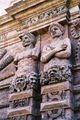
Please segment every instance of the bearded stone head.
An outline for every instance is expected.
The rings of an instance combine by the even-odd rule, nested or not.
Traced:
[[[21,42],[22,40],[22,45],[25,47],[31,45],[32,44],[34,46],[36,42],[36,40],[35,36],[31,33],[26,33],[22,36],[20,36]]]
[[[27,80],[26,75],[21,75],[21,76],[16,78],[15,84],[17,92],[23,91],[26,87],[26,78]]]
[[[57,23],[54,23],[50,25],[49,30],[51,34],[52,38],[58,37],[64,34],[64,30],[65,31],[63,26],[61,24]]]

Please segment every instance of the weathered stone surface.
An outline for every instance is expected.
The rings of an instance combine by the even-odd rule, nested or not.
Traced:
[[[0,50],[0,97],[0,120],[15,120],[72,120],[79,120],[80,118],[80,89],[79,90],[80,82],[80,52],[79,54],[80,46],[80,0],[47,0],[49,1],[43,0],[28,0],[22,1],[15,3],[10,7],[6,9],[7,13],[6,15],[0,17],[0,48],[7,48]],[[21,45],[23,41],[23,46]],[[39,79],[41,84],[39,84]],[[42,101],[40,100],[42,96]],[[14,63],[12,62],[14,59]],[[9,90],[12,89],[12,91]],[[41,104],[41,109],[40,107]]]
[[[11,64],[6,67],[6,68],[1,71],[0,72],[0,80],[3,80],[8,78],[9,77],[13,76],[14,75],[16,70],[14,64],[12,62]]]

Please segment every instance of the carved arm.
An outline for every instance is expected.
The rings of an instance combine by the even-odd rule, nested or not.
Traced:
[[[65,41],[65,45],[67,46],[65,50],[63,51],[61,51],[55,54],[56,57],[61,58],[69,58],[71,54],[71,43],[69,38],[67,38],[63,41]]]
[[[45,63],[46,62],[50,59],[52,58],[50,57],[52,57],[58,52],[63,51],[67,48],[65,47],[61,48],[63,47],[58,48],[56,47],[52,50],[48,50],[48,51],[43,49],[42,55],[41,58],[41,62]]]

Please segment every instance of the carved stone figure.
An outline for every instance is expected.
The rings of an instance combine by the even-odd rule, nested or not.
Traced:
[[[15,99],[12,103],[12,108],[17,108],[21,107],[28,106],[30,101],[28,98],[26,98],[22,99],[18,100],[20,99],[16,100]]]
[[[33,86],[38,79],[37,80],[38,75],[37,70],[37,62],[34,60],[38,58],[39,54],[39,49],[37,49],[37,52],[35,47],[36,39],[34,35],[30,33],[27,33],[25,34],[22,36],[20,36],[21,40],[22,40],[22,44],[24,48],[24,51],[20,52],[22,53],[19,53],[16,55],[14,61],[16,65],[17,63],[17,70],[15,74],[14,80],[13,80],[11,88],[14,93],[14,91],[19,92],[24,90],[28,87],[29,89],[32,85]],[[35,81],[35,82],[31,82],[31,80]]]
[[[80,37],[80,19],[77,19],[79,20],[75,20],[77,21],[73,23],[71,27],[71,34],[72,38],[77,39],[79,39]]]
[[[71,78],[71,66],[68,59],[69,59],[69,58],[71,54],[71,45],[70,40],[69,38],[65,38],[63,37],[64,31],[65,31],[63,26],[58,23],[53,23],[49,28],[50,33],[53,40],[52,42],[44,46],[42,51],[41,58],[41,62],[44,63],[44,67],[43,74],[45,74],[47,72],[49,78],[48,81],[56,82],[57,80],[57,82],[66,80],[70,80]],[[42,79],[41,82],[43,81],[44,84],[44,82]]]
[[[80,54],[80,18],[78,19],[72,24],[71,29],[71,35],[73,39],[74,40],[75,40],[76,47],[75,50],[75,63],[74,67],[77,67],[75,66],[80,64],[80,56],[79,58]]]

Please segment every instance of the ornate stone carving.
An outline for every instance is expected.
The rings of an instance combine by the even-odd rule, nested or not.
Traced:
[[[11,93],[16,92],[24,91],[26,88],[28,83],[26,75],[21,75],[23,76],[20,76],[16,78],[14,79],[16,80],[13,80],[11,85],[10,88],[11,92],[10,90]]]
[[[41,85],[47,85],[49,83],[50,79],[48,75],[48,72],[41,72],[41,74],[40,81]]]
[[[36,88],[38,82],[36,82],[40,79],[38,79],[39,77],[37,76],[39,76],[37,72],[37,61],[36,63],[35,59],[38,59],[39,53],[39,45],[38,48],[35,47],[36,39],[34,35],[30,33],[27,33],[22,36],[20,36],[21,40],[22,40],[22,44],[24,48],[24,51],[16,55],[14,61],[17,66],[17,70],[15,74],[14,80],[12,82],[11,89],[11,93],[15,92],[19,92],[25,90],[25,89],[34,87]],[[36,50],[37,48],[37,52]]]
[[[60,115],[61,117],[62,111],[62,109],[53,109],[55,110],[48,111],[46,112],[46,116],[43,118],[46,118],[41,120],[52,120],[58,118]]]
[[[46,111],[43,118],[41,119],[44,120],[71,120],[73,119],[68,116],[66,118],[65,111],[65,110],[61,108],[58,109],[58,108],[48,111]]]
[[[75,20],[77,21],[73,23],[71,27],[71,32],[72,38],[77,39],[80,37],[80,19],[77,19],[79,20]]]
[[[34,17],[35,18],[29,18],[27,21],[23,22],[22,23],[23,27],[24,25],[29,26],[38,22],[42,20],[44,20],[51,17],[59,14],[62,13],[67,10],[66,6],[63,6],[59,8],[56,8],[47,12],[46,12]]]
[[[79,55],[80,57],[80,51],[79,53],[80,49],[80,19],[77,19],[79,20],[75,20],[77,21],[73,23],[71,27],[71,35],[74,40],[78,40],[76,41],[77,45],[75,51],[75,61],[77,65],[80,63],[79,61],[80,61]]]
[[[4,40],[7,39],[7,33],[2,34],[0,36],[0,40]],[[4,31],[3,30],[3,32],[4,32]]]
[[[51,83],[61,82],[64,81],[68,81],[66,80],[71,81],[72,80],[71,67],[72,66],[65,66],[67,65],[61,66],[54,65],[54,66],[49,69],[48,70],[47,72],[43,72],[41,76],[41,85],[47,85]]]
[[[44,84],[52,82],[51,83],[59,82],[67,80],[71,80],[71,66],[68,59],[70,57],[71,53],[71,44],[69,38],[65,38],[63,37],[64,31],[64,27],[61,25],[57,23],[53,23],[49,28],[49,30],[51,34],[53,41],[50,43],[44,46],[42,51],[41,58],[41,62],[44,63],[44,68],[43,73],[41,79],[41,83]],[[45,78],[46,76],[46,80]]]
[[[54,92],[48,93],[44,95],[43,94],[42,101],[45,102],[58,101],[63,100],[67,97],[66,94],[66,92],[64,91],[58,91]]]
[[[25,99],[15,100],[12,102],[12,108],[15,108],[27,106],[29,105],[29,99],[27,98],[23,98]]]
[[[28,79],[29,83],[27,87],[28,88],[30,89],[31,88],[37,89],[39,86],[39,76],[40,78],[39,74],[35,73],[32,73],[28,75]]]
[[[18,116],[10,118],[9,120],[27,120],[27,116],[25,115],[21,116]]]

